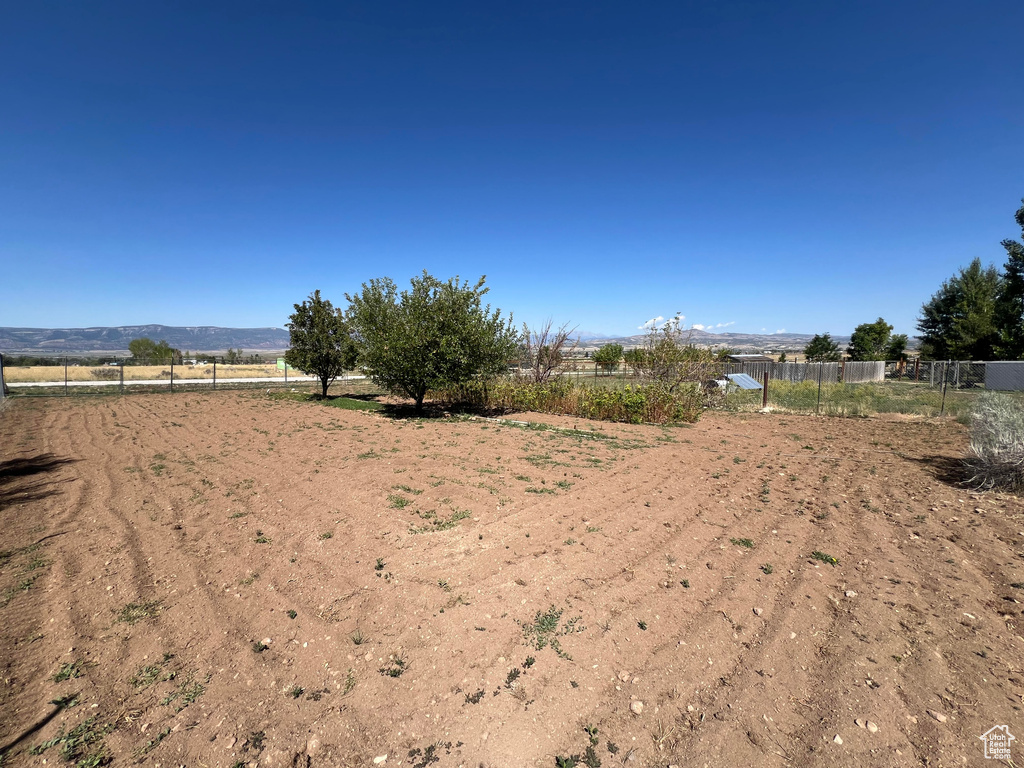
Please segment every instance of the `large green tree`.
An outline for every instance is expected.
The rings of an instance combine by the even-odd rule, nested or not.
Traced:
[[[996,315],[996,308],[1002,289],[1002,277],[995,266],[983,267],[980,259],[976,258],[968,266],[946,281],[924,306],[917,324],[922,340],[922,356],[934,359],[965,360],[992,360],[996,355],[996,347],[1001,341]]]
[[[833,341],[829,333],[815,335],[804,349],[804,355],[809,362],[834,362],[839,361],[841,357],[841,353],[837,343]]]
[[[360,367],[378,385],[414,400],[417,413],[421,413],[427,391],[500,373],[516,358],[521,338],[510,317],[502,319],[500,310],[481,305],[487,290],[483,276],[474,286],[455,278],[442,282],[424,271],[422,276],[411,279],[411,289],[400,292],[390,278],[375,279],[363,285],[360,293],[346,296],[350,303],[348,317],[353,325],[360,351]]]
[[[353,368],[356,362],[357,350],[347,323],[340,309],[335,308],[329,300],[321,298],[320,291],[316,289],[303,304],[294,304],[295,311],[286,326],[290,333],[290,346],[285,355],[286,363],[306,374],[315,376],[320,379],[323,398],[327,397],[329,387],[338,376]]]
[[[1000,334],[997,350],[1001,356],[1010,359],[1024,359],[1024,243],[1008,239],[1001,242],[1007,253],[1002,285],[998,297],[996,311],[996,321]],[[1022,241],[1024,241],[1024,204],[1017,210],[1015,218],[1022,231]]]
[[[164,340],[157,342],[145,337],[129,341],[129,350],[134,361],[139,364],[152,364],[175,363],[180,364],[182,360],[181,350],[173,348]]]
[[[610,343],[602,346],[594,352],[593,359],[595,364],[603,370],[608,371],[617,369],[619,362],[623,359],[624,353],[624,349],[622,345],[615,343]]]
[[[873,323],[865,323],[857,326],[852,334],[850,344],[846,350],[853,361],[872,361],[892,359],[899,359],[904,356],[904,351],[907,341],[906,335],[902,334],[892,335],[893,326],[889,325],[883,318],[879,318]]]

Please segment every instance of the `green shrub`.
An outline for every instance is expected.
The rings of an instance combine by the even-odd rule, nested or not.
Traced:
[[[621,389],[595,387],[559,377],[540,384],[524,380],[508,379],[469,382],[432,393],[433,398],[452,405],[479,407],[502,411],[530,411],[562,414],[598,420],[632,423],[696,422],[703,409],[703,396],[697,384],[684,384],[673,389],[661,384],[627,385]]]

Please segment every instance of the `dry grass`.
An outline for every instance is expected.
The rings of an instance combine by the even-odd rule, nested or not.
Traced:
[[[64,379],[64,366],[59,366],[4,367],[4,378],[8,383],[27,382],[49,382],[62,383]],[[275,363],[254,365],[235,365],[217,364],[216,369],[217,379],[261,377],[284,377],[284,371],[277,368]],[[70,381],[98,381],[108,379],[119,379],[120,374],[118,366],[90,366],[68,365],[66,378]],[[124,366],[125,381],[163,379],[170,379],[170,364],[150,366]],[[213,379],[213,365],[175,365],[174,370],[175,378],[192,379]],[[289,375],[302,375],[289,367]]]

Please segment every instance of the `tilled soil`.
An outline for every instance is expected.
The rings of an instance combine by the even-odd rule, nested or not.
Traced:
[[[953,422],[854,420],[755,414],[709,414],[693,427],[625,426],[531,414],[514,416],[558,429],[459,418],[411,419],[273,399],[262,393],[226,392],[15,402],[0,415],[0,749],[6,766],[81,764],[188,766],[555,766],[559,757],[582,766],[984,765],[982,733],[1004,724],[1023,738],[1024,505],[1015,497],[970,492],[954,484],[966,442],[963,427]]]

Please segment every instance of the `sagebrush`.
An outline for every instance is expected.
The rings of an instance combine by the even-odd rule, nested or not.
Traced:
[[[970,426],[970,441],[967,464],[972,474],[965,483],[979,490],[1002,489],[1014,491],[1024,487],[1024,406],[1005,394],[994,392],[987,392],[978,397],[971,415]]]

